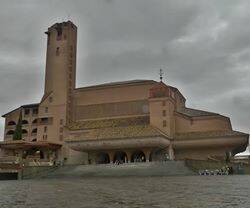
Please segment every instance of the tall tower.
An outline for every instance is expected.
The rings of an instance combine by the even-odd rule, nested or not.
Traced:
[[[72,92],[75,87],[76,71],[76,61],[77,39],[77,27],[70,21],[66,21],[68,22],[57,23],[51,26],[46,33],[48,37],[47,40],[46,68],[45,78],[45,82],[44,97],[46,97],[52,93],[53,105],[65,105],[66,115],[66,120],[68,123],[71,118]]]
[[[72,22],[68,21],[68,22],[57,23],[51,26],[46,33],[47,35],[47,49],[46,60],[45,83],[44,95],[39,105],[39,124],[37,128],[37,139],[41,141],[62,142],[67,135],[67,132],[64,127],[72,120],[73,91],[75,87],[76,67],[77,29],[77,27]]]

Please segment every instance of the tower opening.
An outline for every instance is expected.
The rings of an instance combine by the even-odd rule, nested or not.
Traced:
[[[61,24],[57,24],[56,28],[57,32],[57,40],[61,40],[62,34],[62,25]]]

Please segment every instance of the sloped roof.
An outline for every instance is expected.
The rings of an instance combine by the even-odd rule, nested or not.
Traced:
[[[137,117],[121,118],[111,119],[93,120],[83,121],[74,123],[69,126],[72,135],[75,135],[76,140],[95,140],[104,139],[125,138],[146,137],[159,136],[163,136],[160,132],[149,124],[149,116],[135,116]]]
[[[114,82],[104,83],[102,84],[89,86],[77,88],[75,89],[76,91],[81,90],[86,90],[99,89],[112,87],[123,86],[135,85],[150,84],[155,84],[160,83],[154,80],[149,80],[141,79],[143,80],[137,79],[136,80],[132,80],[122,81]],[[185,100],[185,98],[182,94],[177,88],[167,85],[169,87],[175,92],[179,93]]]
[[[91,120],[81,121],[72,123],[67,127],[71,130],[90,129],[102,128],[115,127],[122,127],[134,125],[145,125],[149,124],[149,116],[135,116],[137,117],[118,118],[109,119]]]
[[[18,148],[25,149],[25,148],[27,149],[37,147],[41,147],[58,148],[62,146],[62,145],[58,143],[48,141],[44,141],[30,142],[23,140],[12,140],[8,141],[2,141],[0,142],[0,146],[1,148],[18,149]]]
[[[210,116],[221,115],[216,113],[204,111],[190,108],[184,108],[182,109],[177,111],[177,112],[190,117],[206,116]]]
[[[101,128],[88,130],[81,132],[79,138],[77,135],[74,139],[70,139],[70,141],[79,140],[94,140],[113,139],[129,138],[144,137],[149,137],[162,136],[162,134],[151,126],[149,125],[134,125],[136,126],[117,127]]]
[[[175,137],[175,139],[179,140],[186,139],[195,139],[210,138],[214,137],[214,138],[218,137],[222,137],[239,136],[249,136],[248,134],[236,131],[232,131],[229,130],[225,131],[212,131],[196,132],[192,132],[176,134]]]
[[[141,80],[137,79],[139,80],[131,80],[123,81],[113,82],[105,83],[97,85],[93,85],[84,87],[76,88],[76,90],[80,90],[96,88],[113,87],[113,86],[126,85],[143,84],[149,83],[147,84],[153,84],[157,83],[156,81],[152,80]]]
[[[20,108],[25,108],[23,109],[28,108],[38,107],[39,105],[39,103],[32,103],[34,104],[29,104],[23,105],[19,107],[14,109],[15,110],[12,110],[7,113],[1,116],[4,117],[9,114]]]

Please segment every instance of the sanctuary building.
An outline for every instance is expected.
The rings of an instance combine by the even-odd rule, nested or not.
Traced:
[[[186,99],[178,89],[161,82],[150,80],[137,80],[109,83],[79,88],[75,87],[76,74],[77,28],[72,21],[53,24],[47,31],[47,48],[45,82],[44,94],[39,103],[23,105],[3,115],[5,122],[4,141],[0,142],[0,151],[1,157],[16,157],[30,164],[40,162],[40,164],[50,163],[79,164],[88,164],[122,162],[141,162],[163,160],[202,159],[217,158],[224,159],[226,155],[234,155],[245,150],[248,144],[249,135],[233,130],[229,118],[219,114],[188,108],[185,104]]]

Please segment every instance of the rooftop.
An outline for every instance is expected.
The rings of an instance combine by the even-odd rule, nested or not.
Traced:
[[[90,120],[75,122],[69,125],[69,129],[71,130],[90,129],[104,128],[113,127],[124,127],[133,125],[145,125],[149,124],[149,116],[137,116],[135,117],[119,118],[109,119],[91,120]]]
[[[163,136],[160,132],[149,124],[149,116],[135,116],[137,117],[119,118],[113,119],[91,120],[78,122],[74,123],[69,127],[73,135],[77,135],[77,134],[81,135],[79,139],[82,140],[91,140],[108,139],[129,138],[142,137]],[[76,131],[81,130],[78,132]]]
[[[180,140],[185,139],[193,139],[210,138],[222,137],[239,136],[246,136],[248,137],[250,135],[241,132],[235,131],[231,131],[226,130],[228,131],[214,131],[196,132],[192,132],[176,134],[175,137],[175,139],[179,139]]]
[[[132,126],[118,127],[112,127],[95,129],[87,130],[75,134],[74,138],[69,140],[70,141],[91,140],[115,139],[127,138],[146,137],[164,136],[161,133],[151,126],[149,125],[130,125]]]
[[[214,116],[219,115],[221,114],[205,111],[200,110],[189,108],[184,108],[182,109],[177,111],[177,112],[182,114],[186,116],[192,117],[207,116]]]
[[[28,108],[32,108],[39,107],[39,103],[32,103],[34,104],[29,104],[23,105],[17,108],[15,108],[15,109],[10,111],[3,115],[1,116],[4,117],[9,114],[15,111],[16,110],[21,109],[19,108],[24,108],[24,109]]]
[[[156,84],[157,82],[153,80],[129,80],[127,81],[111,82],[102,84],[89,86],[77,88],[76,90],[84,90],[100,88],[107,88],[117,86],[122,86],[120,85],[125,86],[141,84]]]

